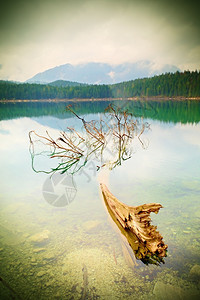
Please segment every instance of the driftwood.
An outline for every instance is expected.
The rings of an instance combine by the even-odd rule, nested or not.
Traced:
[[[158,227],[151,225],[150,212],[158,213],[159,209],[163,206],[160,204],[154,203],[137,206],[129,206],[124,204],[117,199],[108,189],[105,184],[100,184],[101,189],[107,209],[112,218],[117,225],[121,232],[126,238],[128,242],[135,254],[136,258],[141,260],[145,263],[154,263],[156,264],[162,262],[164,263],[163,259],[166,255],[166,251],[168,246],[164,244],[163,239],[160,233],[156,229]]]

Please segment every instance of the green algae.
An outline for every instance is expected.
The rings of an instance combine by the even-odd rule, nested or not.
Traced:
[[[155,215],[165,240],[169,245],[169,254],[166,260],[166,264],[160,268],[154,266],[148,267],[139,262],[133,268],[127,265],[121,246],[121,237],[111,226],[103,208],[96,213],[90,222],[87,217],[80,218],[80,214],[74,219],[77,207],[71,208],[70,213],[66,209],[55,212],[52,208],[43,211],[43,221],[38,224],[33,223],[23,230],[20,223],[18,234],[24,238],[13,244],[6,243],[5,237],[8,232],[5,223],[9,229],[13,226],[17,232],[18,217],[12,214],[12,226],[5,219],[5,212],[0,214],[1,221],[4,225],[0,241],[1,255],[3,259],[0,263],[2,273],[14,290],[26,299],[33,299],[39,297],[46,299],[58,299],[64,295],[68,299],[80,299],[84,294],[83,267],[85,263],[88,275],[88,284],[85,299],[123,299],[127,298],[132,299],[157,299],[167,288],[169,300],[173,291],[177,297],[185,297],[192,294],[195,299],[199,292],[199,286],[192,275],[195,270],[194,266],[199,266],[199,257],[198,250],[200,238],[197,224],[193,222],[194,207],[188,215],[187,222],[183,221],[182,214],[174,219],[171,206],[167,204],[171,211],[161,216]],[[44,231],[49,237],[48,243],[41,246],[32,241],[32,237],[43,237]],[[101,200],[97,197],[90,200],[90,212],[96,209],[95,203]],[[189,206],[184,198],[181,202],[182,210],[187,212]],[[39,206],[34,212],[40,214]],[[88,208],[88,198],[85,204]],[[24,207],[25,210],[26,214],[28,208]],[[185,202],[185,210],[182,206]],[[6,217],[9,217],[8,209]],[[23,207],[21,212],[23,215]],[[56,222],[60,219],[60,223]]]

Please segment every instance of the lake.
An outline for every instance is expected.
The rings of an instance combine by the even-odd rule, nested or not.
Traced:
[[[80,135],[83,131],[82,123],[70,112],[64,109],[69,103],[50,102],[0,103],[0,134],[1,138],[0,155],[1,172],[0,223],[0,299],[7,299],[199,299],[200,293],[200,101],[164,101],[114,101],[115,107],[120,106],[130,112],[138,120],[138,124],[150,124],[141,136],[142,144],[136,135],[131,145],[132,156],[111,170],[104,168],[98,170],[98,157],[94,158],[72,176],[70,170],[64,174],[56,173],[52,176],[42,172],[37,173],[33,169],[30,148],[29,134],[31,130],[44,135],[47,130],[50,135],[57,136],[68,127],[74,127]],[[104,182],[112,193],[123,203],[132,206],[155,202],[163,205],[158,214],[151,214],[152,222],[158,229],[168,247],[167,255],[159,265],[145,263],[135,257],[117,227],[108,214],[99,186],[99,182]],[[110,102],[102,101],[71,103],[75,112],[86,120],[98,120],[105,117],[104,111]],[[44,145],[43,149],[34,158],[34,168],[38,171],[50,170],[56,166],[57,159],[50,159]]]

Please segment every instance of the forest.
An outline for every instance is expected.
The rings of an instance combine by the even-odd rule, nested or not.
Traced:
[[[0,100],[21,100],[60,99],[86,99],[120,98],[143,97],[200,97],[200,71],[189,72],[191,71],[177,72],[175,73],[167,73],[149,78],[138,79],[130,81],[109,85],[101,84],[103,85],[83,85],[81,84],[77,85],[71,84],[65,85],[64,83],[58,85],[50,83],[51,84],[40,84],[18,83],[7,81],[0,81]]]
[[[196,71],[194,72],[186,71],[184,72],[168,73],[157,76],[151,77],[152,78],[137,79],[133,81],[123,82],[112,86],[112,92],[115,97],[127,97],[146,96],[148,97],[155,96],[178,97],[176,96],[189,97],[200,97],[200,72]]]

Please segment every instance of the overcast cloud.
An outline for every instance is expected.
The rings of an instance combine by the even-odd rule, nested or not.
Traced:
[[[0,26],[0,39],[1,43],[0,50],[0,78],[4,79],[24,81],[37,73],[56,66],[67,63],[74,64],[88,62],[106,62],[112,64],[128,62],[135,62],[139,60],[149,60],[154,62],[154,67],[164,64],[174,64],[182,70],[187,69],[191,70],[200,69],[200,23],[199,12],[200,6],[199,1],[188,1],[128,0],[119,1],[115,0],[91,0],[56,0],[20,0],[16,1],[10,0],[1,5]]]

